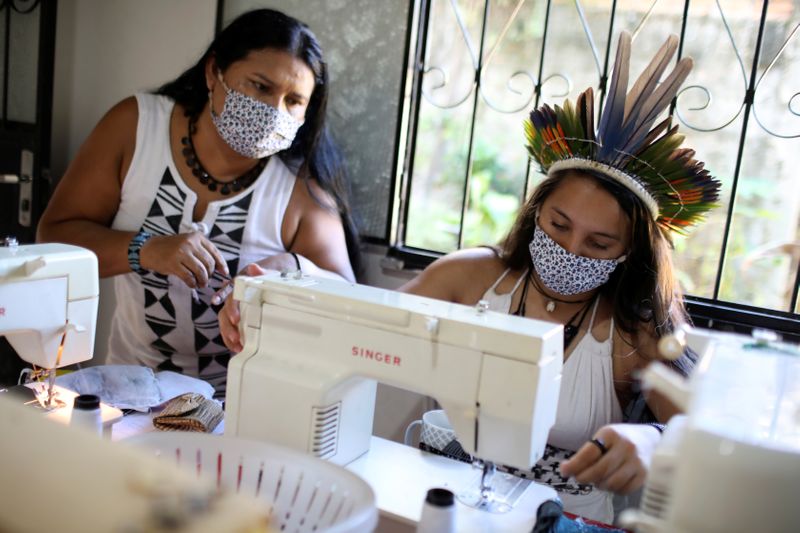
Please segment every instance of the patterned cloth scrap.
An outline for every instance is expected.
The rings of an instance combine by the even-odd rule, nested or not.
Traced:
[[[576,452],[552,446],[548,444],[541,459],[529,471],[506,465],[496,465],[497,471],[507,473],[525,479],[531,480],[548,485],[560,493],[565,493],[575,495],[592,493],[594,487],[590,484],[580,484],[572,478],[562,476],[559,470],[560,463],[570,458]],[[457,440],[453,440],[450,444],[441,450],[431,447],[423,442],[419,442],[419,448],[424,451],[456,460],[469,463],[473,462],[473,457],[465,451]]]
[[[187,393],[176,397],[166,403],[164,409],[153,418],[153,424],[158,430],[174,431],[212,432],[221,421],[224,415],[221,405],[216,401],[207,399],[203,395],[195,393]]]

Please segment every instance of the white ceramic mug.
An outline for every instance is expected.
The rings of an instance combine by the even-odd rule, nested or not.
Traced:
[[[413,446],[412,441],[412,434],[413,430],[416,426],[421,425],[420,438],[419,440],[432,448],[442,451],[451,442],[456,439],[456,435],[447,418],[444,410],[432,410],[424,413],[421,420],[415,420],[408,426],[405,432],[404,441],[406,445]]]

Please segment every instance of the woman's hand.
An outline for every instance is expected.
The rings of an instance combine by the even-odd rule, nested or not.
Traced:
[[[242,352],[243,348],[238,327],[240,320],[239,305],[233,298],[232,292],[227,297],[223,306],[218,315],[221,335],[226,346],[231,352],[236,353]],[[240,274],[251,276],[263,275],[266,271],[256,264],[248,264]]]
[[[660,440],[660,432],[654,427],[644,424],[613,424],[602,427],[595,435],[594,439],[600,441],[601,446],[591,441],[587,442],[568,460],[560,464],[561,475],[575,478],[579,483],[592,484],[603,490],[624,494],[640,489],[644,484],[654,449]]]
[[[140,263],[142,268],[157,272],[163,275],[174,275],[178,277],[191,288],[206,287],[209,279],[215,270],[224,275],[229,275],[227,265],[217,248],[201,233],[196,231],[189,233],[184,233],[171,236],[152,236],[142,247],[140,253]]]
[[[304,260],[303,271],[310,268],[317,275],[324,275],[325,272],[306,259],[288,252],[274,255],[246,266],[239,274],[250,276],[257,276],[265,274],[266,270],[293,271],[297,269],[299,261]],[[240,317],[238,302],[234,301],[231,293],[229,293],[222,308],[219,313],[219,322],[221,335],[227,348],[235,353],[241,352],[243,347],[238,328]],[[219,290],[215,297],[224,295],[225,288]],[[338,278],[342,277],[337,274],[327,274]]]

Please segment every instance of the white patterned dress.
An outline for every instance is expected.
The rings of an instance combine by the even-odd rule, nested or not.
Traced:
[[[170,118],[175,102],[164,96],[137,93],[138,119],[135,151],[122,187],[120,206],[112,224],[113,229],[132,231],[144,230],[154,235],[172,235],[191,231],[199,227],[207,229],[207,237],[218,248],[233,274],[247,264],[285,251],[281,237],[281,224],[297,177],[276,155],[271,157],[260,176],[248,188],[221,200],[210,202],[202,221],[192,219],[197,196],[183,181],[173,160],[170,145]],[[170,370],[201,378],[211,383],[219,394],[223,394],[230,354],[220,336],[217,314],[220,306],[211,305],[210,298],[223,282],[215,273],[206,288],[193,291],[177,277],[148,272],[142,274],[130,273],[114,277],[116,303],[108,346],[108,364],[141,364],[157,370]]]
[[[597,300],[593,308],[587,334],[575,339],[576,345],[562,367],[562,378],[556,420],[548,436],[548,444],[543,457],[529,472],[512,469],[512,473],[550,485],[557,491],[566,511],[588,518],[609,524],[614,522],[613,494],[595,488],[591,485],[578,484],[574,479],[563,478],[558,471],[559,463],[569,457],[591,438],[602,425],[623,422],[623,413],[614,388],[612,351],[613,347],[613,317],[609,330],[609,337],[604,341],[598,341],[591,333],[597,308]],[[500,312],[511,313],[512,296],[528,272],[524,273],[509,293],[497,294],[495,289],[510,271],[506,270],[496,282],[487,290],[482,299],[488,301],[490,309]]]

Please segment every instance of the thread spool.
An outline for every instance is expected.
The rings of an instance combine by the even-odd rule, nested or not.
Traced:
[[[417,533],[455,533],[455,500],[453,492],[447,489],[441,488],[433,488],[428,490],[423,507],[420,520],[417,529]]]
[[[70,419],[70,425],[82,428],[97,434],[98,436],[102,436],[102,421],[100,405],[100,399],[97,395],[87,394],[75,396]]]

